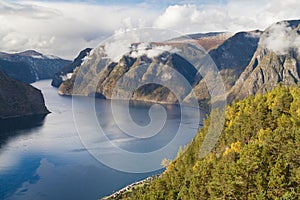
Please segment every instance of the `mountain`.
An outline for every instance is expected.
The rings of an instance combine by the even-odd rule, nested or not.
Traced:
[[[186,49],[185,45],[189,43],[191,39],[200,43],[206,41],[206,47],[210,46],[211,49],[209,54],[215,63],[220,72],[225,84],[225,89],[229,90],[249,63],[257,47],[261,31],[252,31],[250,32],[241,32],[234,35],[227,33],[219,33],[195,34],[173,39],[164,43],[154,44],[160,46],[169,45],[175,48],[183,49],[183,51],[187,57],[196,53],[191,51],[190,49]],[[195,77],[195,71],[186,60],[183,64],[182,58],[180,62],[176,62],[179,60],[179,56],[174,54],[169,57],[169,62],[161,62],[160,58],[165,55],[162,54],[153,59],[146,56],[137,58],[124,57],[118,62],[113,62],[102,71],[103,75],[98,74],[99,80],[97,92],[99,97],[107,98],[111,98],[112,90],[118,78],[127,73],[140,64],[145,62],[149,65],[149,69],[153,69],[152,65],[156,65],[168,63],[175,69],[181,73],[186,68],[190,75],[184,75],[194,88],[194,91],[197,95],[199,102],[206,102],[209,100],[210,96],[204,80],[200,77]],[[154,84],[145,86],[141,88],[133,95],[133,99],[137,100],[150,101],[165,103],[172,103],[176,102],[174,94],[172,96],[167,89]],[[59,94],[66,95],[72,95],[72,85],[74,82],[77,72],[75,69],[74,77],[68,80],[64,81],[59,90]],[[143,76],[146,77],[160,77],[163,72],[159,71],[147,70]],[[83,66],[85,72],[90,73],[91,74],[87,76],[83,74],[84,78],[90,79],[94,74],[94,70],[87,68],[91,66],[91,62],[90,62]],[[91,85],[85,87],[84,91],[79,92],[79,95],[83,95],[87,96],[90,92],[86,91],[88,87],[92,89]],[[75,60],[81,60],[85,53],[81,53]],[[199,54],[199,59],[206,53],[204,52]],[[69,70],[67,74],[72,74],[71,70]],[[128,82],[123,84],[130,86]],[[188,101],[189,97],[186,98]],[[58,79],[53,80],[57,81]]]
[[[182,74],[195,90],[199,102],[207,103],[210,97],[204,81],[196,72],[188,61],[175,53],[170,53],[163,52],[151,58],[147,55],[142,54],[138,56],[126,55],[118,61],[111,62],[109,65],[102,69],[97,66],[93,66],[93,60],[97,59],[92,57],[85,63],[75,70],[72,77],[64,81],[59,88],[59,94],[64,95],[72,95],[73,86],[77,72],[81,71],[80,77],[86,79],[84,82],[89,82],[89,84],[80,87],[81,91],[77,91],[77,95],[89,96],[92,91],[87,90],[97,87],[97,96],[110,99],[115,85],[118,79],[124,75],[127,77],[137,77],[142,76],[144,81],[152,82],[168,75],[166,71],[157,66],[166,64],[177,71]],[[210,46],[212,49],[209,54],[216,63],[223,77],[227,81],[225,85],[226,89],[232,86],[250,61],[257,46],[260,33],[260,31],[244,32],[233,35],[226,33],[196,34],[186,37],[175,38],[165,43],[152,43],[152,47],[146,47],[155,52],[155,48],[166,48],[166,46],[170,46],[174,48],[181,49],[187,59],[192,55],[198,54],[199,61],[206,54],[204,51],[200,53],[186,47],[192,38],[198,42],[204,40],[209,41]],[[175,103],[179,101],[169,89],[153,84],[148,84],[140,88],[132,95],[132,100],[139,100],[166,103]],[[148,68],[143,72],[135,72],[135,68],[143,64],[147,64]],[[134,80],[122,82],[125,87],[132,87]],[[183,92],[184,97],[179,97],[184,99],[188,95],[191,90],[186,88]],[[248,49],[246,53],[241,53],[240,48]],[[99,80],[91,80],[95,73]],[[81,60],[80,55],[76,60]],[[241,57],[239,61],[234,60]],[[179,78],[175,76],[172,80]],[[66,74],[71,74],[71,70]],[[211,47],[217,44],[217,47]],[[190,95],[186,100],[190,99]]]
[[[219,120],[219,114],[216,110],[206,121],[191,143],[183,151],[179,151],[176,159],[168,164],[165,171],[151,182],[138,184],[128,190],[116,194],[102,199],[218,199],[300,199],[300,178],[299,174],[300,164],[300,89],[299,85],[292,87],[279,86],[267,94],[249,97],[241,101],[237,101],[226,108],[225,124],[215,147],[205,157],[201,157],[204,144],[209,133],[209,127],[213,120]]]
[[[236,99],[241,99],[257,93],[264,93],[271,90],[279,84],[290,85],[296,84],[299,80],[300,70],[299,64],[300,60],[299,51],[300,32],[299,28],[300,20],[290,20],[276,23],[263,31],[258,30],[245,32],[239,32],[233,35],[223,33],[201,34],[192,35],[189,37],[199,41],[204,38],[209,39],[210,44],[217,44],[217,46],[210,46],[208,54],[215,64],[223,81],[229,103]],[[155,76],[158,78],[145,79],[149,81],[157,80],[168,75],[163,70],[156,72],[157,66],[167,64],[181,73],[186,68],[189,75],[184,75],[193,88],[193,92],[200,103],[209,104],[210,100],[210,94],[207,87],[206,79],[194,73],[189,64],[189,59],[198,52],[187,48],[186,45],[190,44],[188,37],[181,37],[160,43],[153,43],[151,48],[171,46],[173,48],[181,49],[184,53],[185,61],[176,62],[175,53],[171,53],[168,62],[164,62],[159,58],[164,58],[166,52],[158,54],[155,59],[144,54],[136,56],[126,55],[120,60],[116,61],[102,60],[109,65],[104,69],[93,65],[93,69],[88,69],[97,58],[87,57],[86,63],[76,68],[73,74],[74,76],[63,82],[59,90],[59,94],[64,95],[71,95],[76,75],[78,71],[82,71],[81,78],[85,79],[85,84],[79,88],[83,91],[77,91],[79,95],[89,96],[92,92],[87,90],[97,87],[97,96],[110,99],[113,92],[112,91],[119,78],[126,74],[125,78],[130,76],[128,72],[132,71],[132,78],[141,76],[140,72],[133,72],[135,67],[146,63],[149,67],[147,71],[141,72],[144,77],[150,77]],[[150,101],[164,103],[176,103],[178,102],[168,89],[157,85],[149,84],[146,86],[138,89],[136,93],[131,96],[136,100]],[[205,52],[200,52],[198,56],[198,63],[201,63],[204,58]],[[187,90],[182,93],[187,97],[183,97],[184,101],[189,101],[192,93],[186,94]],[[129,80],[123,83],[126,89],[133,87]],[[96,74],[97,80],[90,80]],[[219,43],[218,37],[225,39]],[[102,52],[104,58],[107,52]],[[213,42],[215,38],[218,42]]]
[[[31,66],[24,62],[16,62],[4,60],[0,59],[0,71],[2,71],[5,75],[13,78],[24,82],[27,83],[31,83],[36,81],[36,77],[31,68]]]
[[[41,91],[27,84],[17,80],[15,80],[5,75],[0,71],[0,120],[4,120],[9,118],[13,118],[26,116],[41,115],[45,115],[49,113],[49,112],[45,106],[44,101],[43,95],[42,95]]]
[[[175,53],[164,52],[156,53],[157,48],[164,48],[155,44],[151,44],[146,53],[148,55],[142,55],[136,56],[133,54],[138,54],[138,51],[132,52],[128,55],[124,55],[118,62],[111,62],[104,59],[102,63],[96,64],[93,60],[101,58],[101,53],[92,53],[87,61],[83,63],[80,67],[75,69],[71,78],[63,82],[60,86],[58,92],[62,95],[69,95],[73,94],[85,96],[93,95],[91,94],[96,90],[96,96],[111,100],[114,91],[116,98],[125,99],[131,89],[132,88],[139,88],[135,91],[132,91],[132,100],[150,101],[164,103],[175,103],[179,100],[182,100],[190,92],[191,88],[184,87],[178,88],[182,93],[179,99],[169,89],[162,87],[159,81],[163,80],[167,80],[174,83],[178,82],[180,75],[190,82],[190,84],[194,84],[197,71],[192,65],[180,56]],[[141,78],[143,83],[148,83],[141,87],[137,87]],[[75,91],[73,87],[76,78],[77,78],[76,83],[78,86]],[[176,74],[177,71],[181,74]],[[166,65],[169,67],[162,67]],[[149,54],[155,54],[152,56]]]
[[[290,21],[283,21],[272,25],[264,31],[260,38],[259,45],[252,58],[249,64],[241,75],[236,83],[229,92],[228,97],[230,102],[237,98],[241,99],[257,93],[264,93],[271,90],[280,83],[287,85],[293,85],[299,82],[300,78],[300,55],[299,51],[300,31],[300,20],[292,20]]]
[[[209,54],[215,63],[224,81],[225,87],[227,89],[231,88],[240,75],[245,69],[249,63],[253,55],[257,48],[261,32],[262,31],[256,30],[257,31],[243,32],[239,32],[229,38],[223,43],[215,49],[211,50]]]
[[[242,73],[245,69],[249,63],[253,55],[257,48],[260,36],[262,34],[261,31],[256,30],[256,31],[243,32],[239,32],[230,37],[217,47],[214,49],[210,50],[208,54],[211,58],[219,73],[222,79],[224,86],[225,91],[229,91],[233,86]],[[201,79],[193,88],[193,92],[200,103],[205,105],[209,102],[211,98],[206,81],[210,79]],[[190,98],[191,94],[186,97],[186,102]],[[212,85],[214,83],[209,83]]]
[[[225,41],[230,37],[232,36],[232,34],[227,32],[210,32],[208,33],[200,33],[190,34],[175,38],[167,42],[171,43],[183,43],[185,44],[190,42],[192,43],[197,42],[204,50],[209,51],[217,47]]]
[[[6,74],[12,77],[22,81],[31,83],[38,80],[45,79],[49,79],[53,77],[56,72],[61,70],[64,67],[70,63],[70,61],[66,60],[53,56],[47,56],[40,53],[32,50],[28,50],[20,53],[9,54],[9,53],[0,52],[0,60],[5,61],[11,62],[10,66],[6,67],[9,69],[3,70],[5,66],[2,62],[1,69]],[[21,70],[25,70],[24,68],[30,68],[26,70],[31,70],[31,73],[27,73],[22,76],[19,72],[16,71],[16,66],[19,65]],[[11,67],[12,64],[15,67]],[[12,71],[9,70],[12,69]]]
[[[73,62],[68,65],[67,65],[60,70],[55,73],[52,80],[51,85],[55,87],[59,87],[62,82],[69,78],[72,74],[74,69],[82,64],[84,58],[89,55],[89,52],[93,49],[89,48],[85,48],[87,49],[82,50],[79,54],[73,61]]]

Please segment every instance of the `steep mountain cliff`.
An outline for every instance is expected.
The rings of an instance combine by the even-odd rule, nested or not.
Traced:
[[[210,56],[216,65],[222,78],[229,102],[232,102],[234,99],[241,98],[258,93],[264,93],[276,87],[280,82],[285,85],[289,85],[296,84],[299,80],[300,69],[299,65],[300,59],[299,51],[300,41],[300,32],[299,28],[300,20],[292,20],[275,23],[263,32],[259,31],[240,32],[228,38],[222,43],[208,52]],[[66,95],[71,95],[75,78],[77,71],[82,71],[85,75],[80,77],[85,79],[85,82],[91,82],[88,85],[84,84],[81,88],[83,92],[79,92],[78,95],[91,95],[87,88],[93,88],[90,78],[95,75],[99,78],[99,82],[93,82],[97,90],[97,96],[104,98],[111,98],[112,91],[118,79],[136,67],[144,63],[148,64],[150,70],[154,66],[166,63],[181,73],[186,67],[188,75],[184,75],[192,86],[197,98],[200,102],[210,102],[210,96],[205,79],[196,75],[189,65],[187,61],[174,62],[174,53],[170,55],[167,62],[163,62],[160,58],[164,57],[163,53],[154,58],[150,58],[144,55],[135,56],[125,55],[121,60],[113,62],[107,66],[104,70],[100,70],[99,66],[95,66],[93,70],[88,69],[88,64],[75,69],[75,74],[71,79],[64,81],[59,90],[59,94]],[[172,103],[176,102],[175,97],[169,90],[157,85],[149,84],[138,89],[133,95],[133,99],[139,100]],[[176,48],[180,48],[184,49],[185,38],[178,38],[162,43],[156,43],[156,45],[169,45]],[[162,78],[163,71],[145,70],[144,77],[156,76]],[[187,58],[196,53],[189,49],[183,50]],[[128,81],[123,85],[126,87],[133,86]],[[191,95],[188,93],[184,99],[188,101]],[[199,62],[201,62],[202,57],[205,53],[199,55]],[[221,34],[213,34],[210,39]],[[132,77],[139,77],[133,74]],[[85,69],[79,70],[83,67]],[[108,60],[103,62],[109,62]]]
[[[265,30],[260,39],[258,47],[250,63],[241,75],[236,83],[229,93],[228,98],[230,102],[237,98],[241,98],[258,93],[264,93],[271,90],[279,84],[280,82],[285,85],[292,85],[298,83],[300,79],[300,55],[299,51],[300,43],[300,20],[292,20],[290,21],[284,21],[276,23]]]
[[[226,40],[216,48],[211,50],[209,53],[210,56],[217,68],[221,77],[226,91],[229,91],[241,74],[245,69],[249,63],[258,45],[258,43],[261,33],[260,31],[256,30],[257,31],[243,32],[239,32],[234,35]],[[196,96],[199,102],[206,102],[210,101],[210,95],[207,86],[206,80],[204,79],[197,84],[193,87],[193,92]],[[189,100],[190,95],[185,98]]]
[[[41,91],[27,84],[20,81],[15,80],[6,76],[0,71],[0,120],[3,120],[9,118],[28,116],[39,115],[45,115],[49,113],[49,112],[45,106],[44,101],[43,95],[42,95]]]
[[[82,64],[84,58],[89,55],[89,52],[93,49],[89,48],[85,48],[87,49],[82,50],[79,54],[73,61],[73,62],[66,66],[61,69],[61,70],[54,74],[51,84],[51,85],[55,87],[59,87],[62,82],[71,77],[74,70],[74,69]]]
[[[181,96],[177,97],[169,89],[161,86],[163,82],[159,83],[161,81],[167,81],[175,83],[179,80],[178,76],[183,76],[192,85],[194,84],[197,71],[192,65],[180,56],[175,53],[163,52],[157,53],[153,56],[150,56],[151,52],[153,55],[156,50],[157,46],[149,48],[145,54],[137,56],[134,54],[139,52],[133,52],[129,55],[125,55],[117,62],[106,61],[111,63],[106,66],[105,59],[102,68],[100,64],[94,63],[93,60],[98,59],[100,55],[95,53],[91,55],[87,61],[80,66],[80,68],[75,69],[72,78],[65,81],[59,86],[59,94],[64,95],[69,95],[73,94],[87,96],[96,91],[96,96],[104,98],[111,99],[114,92],[118,98],[126,98],[127,93],[133,88],[138,89],[132,92],[132,100],[136,100],[151,101],[163,103],[176,103],[179,99],[182,100],[190,92],[191,88],[184,87],[176,89],[181,90]],[[150,83],[141,87],[137,87],[140,80],[144,83]],[[76,83],[77,87],[75,92],[73,89],[75,78],[77,78]],[[175,73],[179,71],[179,75]],[[118,85],[122,87],[116,87]]]
[[[209,54],[215,63],[223,78],[226,90],[227,89],[231,88],[240,75],[245,69],[249,63],[253,55],[257,48],[261,32],[257,30],[256,31],[244,32],[240,32],[229,38],[222,44],[215,49],[211,50]]]
[[[28,50],[20,53],[16,53],[12,54],[0,52],[0,59],[6,61],[13,62],[17,65],[20,65],[20,68],[24,66],[26,63],[26,67],[30,66],[30,68],[31,74],[25,74],[22,76],[16,75],[14,70],[10,72],[7,68],[5,73],[10,76],[19,80],[26,82],[33,82],[37,80],[45,79],[49,79],[53,77],[55,73],[59,71],[64,67],[69,64],[70,64],[70,61],[66,60],[53,56],[47,56],[40,53],[32,50]],[[34,76],[34,80],[32,80],[32,76]],[[4,68],[5,66],[1,67]]]
[[[99,66],[92,66],[92,63],[96,58],[87,59],[88,63],[82,65],[74,71],[74,76],[64,81],[59,89],[59,94],[64,95],[71,95],[73,92],[73,86],[77,72],[81,71],[80,79],[81,78],[86,80],[79,83],[84,85],[80,87],[81,91],[77,91],[79,95],[89,96],[92,91],[87,90],[96,87],[91,84],[97,85],[97,96],[110,99],[115,85],[119,78],[126,74],[127,77],[130,71],[132,77],[137,77],[141,76],[145,82],[153,82],[154,80],[163,79],[170,75],[166,72],[157,66],[168,64],[172,68],[176,70],[185,77],[194,89],[200,103],[209,101],[210,96],[205,82],[199,74],[197,75],[194,67],[187,61],[192,55],[199,54],[197,59],[201,60],[206,52],[196,52],[186,46],[190,41],[191,37],[183,37],[170,40],[165,43],[153,43],[153,47],[149,47],[150,49],[156,46],[171,46],[174,48],[181,49],[185,56],[185,59],[180,56],[175,53],[162,52],[153,57],[141,54],[137,56],[127,55],[117,62],[113,62],[104,68],[100,70]],[[229,89],[234,83],[250,61],[257,46],[260,34],[259,30],[251,32],[244,32],[238,33],[232,36],[226,33],[200,34],[192,35],[193,42],[198,41],[207,41],[211,49],[213,45],[218,45],[216,48],[211,50],[209,54],[216,64],[221,74],[225,81],[225,89]],[[165,103],[177,103],[175,95],[168,89],[155,84],[149,84],[137,89],[132,96],[132,99],[136,100],[151,101]],[[134,68],[143,64],[147,64],[148,68],[142,72],[135,72]],[[124,87],[132,87],[133,78],[131,81],[123,82]],[[191,95],[187,95],[190,90],[183,91],[183,95],[187,96],[187,102]],[[97,83],[91,80],[94,75],[99,79]],[[239,50],[242,48],[246,51],[244,53]],[[174,76],[173,79],[179,78]],[[88,81],[89,85],[85,85]]]

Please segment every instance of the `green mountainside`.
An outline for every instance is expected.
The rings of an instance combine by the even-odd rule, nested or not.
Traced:
[[[211,119],[209,116],[205,123],[196,136],[183,153],[179,153],[178,157],[168,165],[165,172],[148,185],[137,187],[130,192],[120,194],[114,199],[185,199],[189,200],[210,199],[299,199],[300,195],[300,86],[294,86],[286,87],[281,85],[264,95],[258,94],[255,97],[251,96],[241,101],[235,101],[231,106],[227,106],[226,111],[226,121],[218,142],[212,151],[204,158],[199,158],[201,145],[208,131]]]

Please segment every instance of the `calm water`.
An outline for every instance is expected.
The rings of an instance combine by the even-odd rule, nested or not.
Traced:
[[[9,131],[11,136],[5,135],[0,141],[0,199],[74,199],[96,199],[109,194],[133,182],[143,179],[147,176],[161,172],[162,170],[154,171],[146,173],[125,173],[109,167],[103,164],[93,157],[82,143],[80,139],[83,135],[87,136],[94,145],[86,148],[93,148],[93,152],[101,151],[103,154],[103,148],[107,142],[107,138],[115,145],[127,151],[138,153],[145,153],[157,150],[168,144],[175,136],[174,134],[178,131],[180,122],[183,124],[179,131],[184,131],[184,135],[180,136],[180,142],[175,144],[174,149],[190,141],[194,136],[198,128],[198,119],[190,112],[191,116],[185,116],[182,120],[179,106],[165,106],[168,116],[164,127],[160,133],[150,139],[144,139],[136,140],[125,134],[121,131],[115,123],[111,113],[110,101],[104,100],[96,100],[96,111],[98,119],[98,123],[107,134],[106,140],[94,137],[100,127],[91,127],[88,123],[92,115],[84,107],[84,100],[81,108],[75,109],[74,113],[81,113],[82,120],[77,118],[77,130],[74,121],[72,109],[72,99],[68,97],[62,97],[58,95],[56,89],[50,86],[50,81],[46,80],[35,83],[34,86],[42,90],[48,108],[52,113],[37,122],[36,126],[22,127],[23,129]],[[149,105],[138,103],[133,103],[130,108],[130,114],[136,123],[143,126],[147,125],[151,121],[148,115]],[[118,160],[112,155],[112,161],[122,163],[122,159]],[[133,163],[136,165],[147,165],[153,160],[149,159],[149,163]],[[174,157],[176,153],[172,152],[170,157]],[[111,149],[107,149],[107,156]],[[102,148],[94,148],[98,146]]]

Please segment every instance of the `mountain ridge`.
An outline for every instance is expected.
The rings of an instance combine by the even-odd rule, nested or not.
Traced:
[[[271,90],[281,82],[288,85],[298,83],[300,71],[299,64],[300,57],[298,56],[297,47],[293,39],[297,38],[299,34],[299,24],[300,20],[286,20],[272,25],[263,31],[256,30],[239,32],[227,38],[216,47],[209,50],[208,54],[215,63],[223,82],[227,94],[227,99],[229,103],[236,99],[240,99],[258,93],[264,93]],[[137,58],[130,65],[122,63],[122,59],[117,62],[113,62],[105,68],[102,75],[97,75],[100,81],[93,80],[94,82],[90,84],[90,88],[106,88],[102,91],[101,89],[96,91],[97,96],[109,99],[111,95],[106,95],[112,92],[113,84],[117,81],[108,82],[110,76],[117,79],[128,73],[128,69],[125,70],[126,67],[133,68],[146,61],[148,65],[153,67],[158,62],[145,57],[143,59],[141,55]],[[211,98],[205,80],[200,75],[192,76],[188,80],[192,85],[193,91],[196,95],[197,100],[208,106]],[[143,89],[145,97],[138,95],[133,95],[134,99],[139,100],[155,102],[155,99],[161,99],[156,103],[174,103],[179,102],[172,97],[168,96],[169,92],[165,89],[160,89],[154,92],[158,87],[151,86],[147,95]],[[96,74],[100,73],[99,68],[95,69],[88,69],[86,62],[75,69],[72,77],[62,83],[57,92],[62,95],[72,95],[72,86],[75,80],[76,74],[83,68],[84,73],[90,73],[89,77],[84,75],[80,78],[84,78],[88,81],[96,69]],[[182,48],[187,55],[196,54],[190,49],[185,49],[183,43],[172,43],[167,42],[166,44],[162,43],[153,43],[151,48],[147,47],[149,51],[156,46],[162,49],[173,45],[174,48]],[[294,45],[294,49],[284,53],[284,55],[276,55],[279,47],[285,43],[287,37],[289,45]],[[254,70],[262,59],[266,62],[257,68],[263,69],[263,73]],[[89,96],[90,92],[81,93],[77,90],[77,95]],[[204,57],[205,52],[203,52],[198,55],[200,61]],[[146,77],[153,76],[153,71],[148,71]],[[87,62],[93,62],[96,58],[91,58],[87,57]],[[187,65],[177,66],[177,69],[183,68],[184,69]],[[271,69],[273,65],[276,66],[277,71]],[[185,99],[188,100],[192,95],[188,94]],[[130,86],[129,81],[123,86]],[[212,38],[213,36],[223,33],[213,33]],[[272,41],[277,41],[276,46]],[[269,78],[266,74],[272,74]],[[207,37],[205,34],[199,36]],[[269,54],[271,58],[266,58]],[[248,75],[253,78],[248,79]],[[280,78],[275,80],[275,76]],[[164,54],[160,53],[158,57]],[[104,56],[106,52],[102,52]],[[110,62],[108,60],[103,62]],[[164,73],[163,71],[158,73]],[[279,61],[284,60],[285,62]]]
[[[292,44],[296,39],[292,38],[290,42],[292,45],[287,46],[283,43],[289,43],[289,37],[295,37],[300,39],[300,20],[294,20],[290,21],[284,21],[276,23],[267,28],[260,38],[259,45],[252,58],[249,64],[239,78],[228,94],[228,99],[230,103],[237,98],[241,99],[257,93],[264,93],[273,89],[280,83],[287,85],[293,85],[298,83],[300,79],[300,57],[299,50]],[[277,38],[273,34],[278,35],[279,40],[274,42],[273,38]],[[272,46],[277,42],[279,45]]]
[[[8,62],[15,63],[15,65],[19,64],[20,68],[26,64],[26,68],[31,71],[31,75],[24,75],[24,77],[18,76],[15,74],[18,73],[18,69],[12,70],[8,68],[4,70],[5,74],[13,78],[26,82],[31,83],[37,81],[37,80],[48,79],[52,78],[56,72],[61,70],[64,67],[70,63],[70,61],[62,59],[56,56],[48,55],[50,56],[44,55],[34,50],[28,50],[23,52],[15,53],[10,53],[0,52],[0,60]],[[2,65],[2,69],[4,69],[6,65]]]

